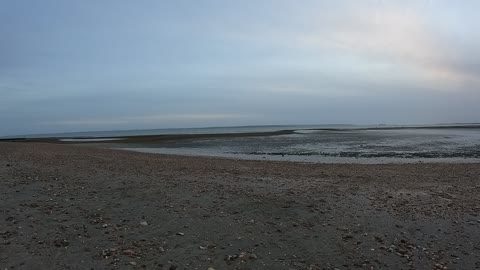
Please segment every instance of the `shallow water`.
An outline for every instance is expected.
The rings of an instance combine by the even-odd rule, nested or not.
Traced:
[[[68,139],[60,139],[60,141],[65,142],[97,142],[108,141],[112,141],[123,140],[123,138],[70,138]]]
[[[124,149],[152,153],[211,156],[246,159],[279,160],[334,163],[401,163],[424,162],[480,162],[480,129],[471,129],[453,128],[451,129],[408,129],[386,130],[345,130],[341,131],[311,130],[299,130],[293,134],[272,136],[200,139],[181,140],[172,142],[163,142],[142,145],[119,147]]]

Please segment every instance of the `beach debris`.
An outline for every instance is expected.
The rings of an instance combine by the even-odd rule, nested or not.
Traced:
[[[385,239],[383,237],[379,236],[374,236],[374,239],[378,242],[383,244],[385,241]]]
[[[131,261],[127,264],[134,266],[138,265],[137,264],[135,261]]]
[[[180,236],[184,236],[184,233],[182,232],[177,232],[176,235]]]
[[[228,255],[226,255],[224,259],[226,262],[230,262],[235,260],[237,259],[241,259],[239,260],[245,261],[249,259],[257,259],[257,257],[255,254],[248,252],[241,252],[240,254]]]
[[[241,252],[238,256],[238,258],[243,259],[245,259],[247,257],[247,253],[245,252]]]
[[[54,245],[57,247],[66,247],[70,244],[68,240],[64,239],[57,239],[53,241]]]
[[[447,269],[448,268],[440,263],[436,263],[434,266],[434,269],[439,270]]]
[[[123,249],[122,254],[130,257],[134,257],[136,254],[136,252],[132,250],[128,249],[125,250],[124,251]]]
[[[142,221],[141,220],[140,225],[144,226],[148,226],[149,225],[147,221]]]
[[[116,253],[117,249],[113,248],[109,248],[102,250],[102,252],[101,253],[103,258],[107,258],[111,256]]]
[[[198,247],[202,250],[206,250],[208,248],[205,246],[200,246]]]
[[[210,267],[206,270],[215,270],[215,268],[211,267]]]
[[[226,255],[224,259],[226,261],[233,261],[239,258],[239,255],[233,254],[235,255]]]

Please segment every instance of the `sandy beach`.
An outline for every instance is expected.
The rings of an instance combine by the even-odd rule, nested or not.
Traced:
[[[63,144],[0,142],[0,213],[0,269],[396,269],[480,269],[480,164],[392,164],[372,165],[350,164],[310,164],[289,162],[259,161],[150,154]]]

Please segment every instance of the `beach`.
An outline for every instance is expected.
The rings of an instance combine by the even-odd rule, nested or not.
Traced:
[[[331,164],[248,160],[141,153],[90,146],[39,142],[0,142],[1,217],[0,222],[0,269],[475,269],[480,267],[480,163],[350,164]]]

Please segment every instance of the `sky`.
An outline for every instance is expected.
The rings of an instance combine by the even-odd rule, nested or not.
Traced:
[[[480,122],[480,19],[478,15],[480,1],[422,0],[411,1],[351,0],[248,0],[236,1],[214,0],[177,0],[173,1],[151,0],[126,1],[122,0],[89,0],[75,1],[53,0],[0,0],[0,135],[106,130],[281,124],[422,124],[456,122]]]

